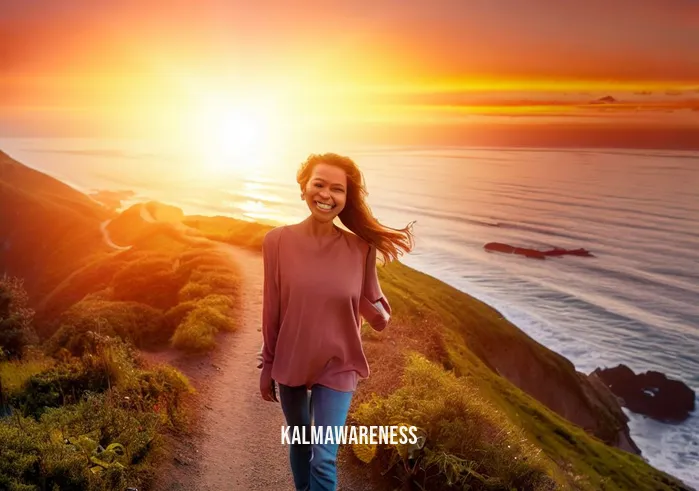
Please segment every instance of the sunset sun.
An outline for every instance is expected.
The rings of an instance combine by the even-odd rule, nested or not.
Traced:
[[[266,165],[273,157],[275,151],[282,143],[280,114],[268,103],[250,100],[231,102],[222,97],[210,98],[198,104],[192,111],[188,126],[191,127],[190,139],[197,156],[204,160],[198,163],[207,171],[218,173],[238,172],[256,169],[261,165]]]

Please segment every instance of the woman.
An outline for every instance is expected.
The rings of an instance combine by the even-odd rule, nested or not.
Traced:
[[[410,224],[404,229],[394,229],[383,226],[374,218],[365,200],[366,192],[361,171],[350,158],[330,153],[310,156],[298,170],[297,181],[311,214],[300,223],[275,228],[266,235],[263,242],[264,278],[262,370],[260,380],[261,395],[267,401],[277,401],[274,385],[278,383],[280,403],[289,427],[305,427],[306,440],[311,440],[311,419],[316,426],[329,427],[344,426],[352,397],[359,379],[369,377],[369,368],[362,347],[360,332],[360,315],[377,331],[383,330],[389,322],[391,308],[380,287],[376,269],[377,250],[387,262],[413,249],[413,237]],[[336,486],[336,466],[337,444],[294,444],[290,444],[290,461],[296,490],[334,490]],[[351,233],[333,224],[336,216]]]

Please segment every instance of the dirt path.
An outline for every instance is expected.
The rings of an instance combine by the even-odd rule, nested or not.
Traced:
[[[100,224],[100,230],[102,234],[102,238],[106,245],[113,249],[123,251],[131,249],[131,246],[124,246],[126,247],[119,246],[112,241],[108,229],[108,227],[112,221],[112,219],[108,219]]]
[[[259,371],[256,367],[256,355],[263,339],[260,333],[263,267],[260,254],[229,246],[223,246],[238,265],[242,275],[241,324],[235,333],[220,335],[218,348],[208,357],[190,357],[172,352],[148,356],[150,360],[170,363],[188,376],[198,392],[199,418],[195,426],[193,437],[175,443],[175,460],[167,463],[158,471],[157,491],[203,491],[244,490],[293,491],[294,487],[288,462],[288,447],[281,444],[281,426],[285,424],[280,405],[263,401],[259,393]]]

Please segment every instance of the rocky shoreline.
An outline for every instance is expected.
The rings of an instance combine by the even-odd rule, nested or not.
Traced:
[[[676,424],[686,421],[696,409],[696,393],[682,381],[671,379],[661,372],[655,371],[649,371],[637,374],[626,365],[621,364],[612,368],[598,368],[589,375],[602,381],[615,395],[622,406],[635,413],[650,417],[663,423]]]

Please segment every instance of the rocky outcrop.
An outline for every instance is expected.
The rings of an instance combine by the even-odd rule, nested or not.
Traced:
[[[467,347],[491,369],[562,417],[582,428],[606,443],[631,453],[640,454],[640,450],[631,438],[628,419],[616,397],[603,382],[578,371],[568,359],[535,341],[515,326],[502,318],[498,322],[500,328],[493,328],[492,324],[487,328],[479,323],[471,325],[466,338]]]
[[[574,367],[566,360],[561,360],[554,371],[532,359],[528,363],[516,364],[510,359],[492,360],[498,373],[561,416],[599,438],[606,443],[631,453],[642,454],[639,448],[632,440],[627,418],[614,394],[601,382],[575,371]]]
[[[590,375],[599,379],[620,399],[623,406],[636,413],[645,415],[662,422],[677,423],[686,420],[695,409],[696,393],[682,381],[669,379],[665,374],[655,371],[648,371],[637,375],[627,366],[622,364],[612,368],[597,369]]]
[[[588,257],[594,257],[591,253],[585,249],[581,248],[577,249],[569,249],[557,248],[541,251],[535,249],[512,246],[508,244],[493,242],[485,244],[484,249],[489,252],[497,252],[520,255],[531,258],[540,259],[546,259],[546,257],[551,257],[567,255],[583,256]]]
[[[592,101],[591,100],[590,104],[597,105],[610,104],[614,104],[618,102],[614,97],[610,96],[606,96]]]

